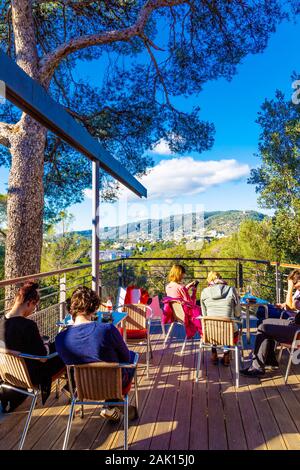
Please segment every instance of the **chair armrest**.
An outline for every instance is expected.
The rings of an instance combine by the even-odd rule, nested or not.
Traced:
[[[153,317],[153,311],[151,307],[147,305],[146,304],[146,308],[149,313],[148,318],[149,319],[151,320]]]
[[[137,366],[137,364],[139,359],[139,355],[140,354],[136,353],[135,354],[134,362],[132,363],[124,363],[120,364],[120,368],[136,368]]]
[[[48,360],[53,358],[59,355],[57,354],[59,353],[55,352],[45,356],[32,355],[23,353],[22,352],[19,356],[27,359],[38,360]]]

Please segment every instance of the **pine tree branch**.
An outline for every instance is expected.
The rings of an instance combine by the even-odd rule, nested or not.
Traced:
[[[43,57],[40,61],[40,77],[42,82],[47,85],[50,81],[55,70],[61,61],[70,54],[85,48],[99,45],[110,44],[123,41],[127,42],[131,39],[139,36],[143,33],[149,18],[154,11],[161,8],[170,7],[179,5],[190,4],[190,0],[147,0],[139,13],[136,21],[133,25],[123,29],[117,30],[106,31],[96,34],[81,36],[73,39],[59,46],[54,50]]]

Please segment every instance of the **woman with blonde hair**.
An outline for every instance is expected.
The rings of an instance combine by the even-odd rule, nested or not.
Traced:
[[[166,287],[166,291],[167,297],[163,299],[164,307],[163,314],[164,312],[163,320],[164,324],[176,321],[175,319],[172,307],[172,302],[179,301],[182,305],[185,314],[185,318],[184,320],[187,338],[191,338],[195,335],[197,331],[201,334],[201,322],[199,318],[201,315],[201,309],[196,303],[196,293],[198,281],[192,281],[186,285],[182,283],[186,272],[184,266],[178,264],[174,264],[171,269],[168,278],[169,282]],[[191,296],[189,292],[190,288],[192,291]]]
[[[188,302],[194,302],[196,298],[197,281],[192,281],[185,285],[182,282],[186,272],[184,266],[175,263],[172,267],[168,276],[169,283],[166,287],[166,292],[169,297],[181,299]],[[188,294],[190,289],[192,289],[192,295]]]

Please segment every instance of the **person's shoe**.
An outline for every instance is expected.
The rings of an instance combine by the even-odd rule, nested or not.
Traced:
[[[128,408],[128,418],[130,421],[133,420],[137,419],[139,415],[138,416],[138,411],[135,405],[129,405]],[[124,407],[122,406],[117,406],[117,407],[122,414],[124,414]]]
[[[270,369],[272,370],[277,369],[279,368],[279,364],[277,360],[275,359],[270,361],[266,364],[265,363],[265,367],[266,369]]]
[[[216,351],[212,351],[211,356],[211,361],[213,365],[218,365],[218,355]]]
[[[225,352],[221,360],[222,365],[226,366],[226,367],[230,366],[230,352],[228,351],[229,352]]]
[[[266,373],[262,370],[253,368],[248,368],[240,370],[240,374],[244,376],[255,378],[259,377],[264,375]]]
[[[136,407],[137,406],[129,405],[128,410],[128,419],[131,420],[129,421],[134,420],[138,418],[138,411]]]
[[[103,408],[100,413],[101,416],[106,419],[111,421],[116,422],[120,421],[121,416],[121,412],[120,411],[117,407],[112,407],[114,408]]]

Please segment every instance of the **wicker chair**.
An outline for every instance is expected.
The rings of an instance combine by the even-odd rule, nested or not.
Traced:
[[[202,326],[202,337],[200,340],[199,352],[197,364],[196,381],[197,383],[199,380],[199,374],[201,365],[202,353],[203,349],[212,348],[210,347],[222,348],[226,345],[229,350],[235,350],[235,369],[236,375],[235,379],[236,387],[239,388],[240,350],[243,350],[242,337],[242,322],[223,317],[205,316],[201,318]],[[239,324],[238,336],[238,340],[236,343],[234,336],[234,324]]]
[[[186,325],[184,323],[185,317],[185,313],[182,305],[181,302],[175,301],[171,301],[170,304],[171,308],[172,308],[175,320],[171,324],[170,326],[167,334],[164,341],[164,344],[166,344],[173,330],[175,324],[177,324],[182,326]],[[186,344],[187,340],[187,336],[185,334],[185,337],[181,351],[181,354],[183,354]]]
[[[280,349],[278,357],[278,362],[280,363],[282,356],[283,349],[287,349],[289,353],[289,358],[288,362],[284,382],[285,380],[285,384],[287,384],[290,370],[293,358],[294,353],[300,349],[300,329],[295,332],[294,337],[292,343],[279,343]]]
[[[3,381],[0,386],[7,389],[16,391],[28,396],[32,397],[32,401],[21,438],[18,449],[22,450],[31,420],[38,396],[41,393],[39,387],[33,384],[30,377],[25,359],[36,360],[44,362],[58,355],[57,353],[53,353],[47,356],[35,356],[5,349],[0,349],[0,376]],[[66,371],[64,367],[59,373],[52,377],[52,382],[56,381],[56,399],[59,395],[59,380]]]
[[[150,335],[150,331],[152,316],[152,308],[144,304],[128,304],[123,306],[123,312],[127,312],[126,323],[126,341],[129,345],[132,344],[142,344],[146,342],[146,363],[147,377],[149,377],[149,369],[150,357],[153,358],[153,354],[151,344]]]
[[[81,408],[81,417],[83,417],[83,406],[86,405],[124,406],[124,450],[128,450],[128,395],[123,396],[122,389],[122,368],[132,368],[136,369],[139,356],[136,352],[134,364],[124,364],[100,362],[78,365],[68,365],[67,368],[69,387],[71,392],[72,398],[66,432],[63,445],[63,450],[67,449],[73,418],[75,406],[80,404]],[[138,394],[137,377],[135,372],[134,376],[135,390],[135,398],[136,406],[138,409]],[[75,390],[73,386],[72,373],[74,371],[74,378]],[[110,400],[118,400],[116,401],[108,401]]]

